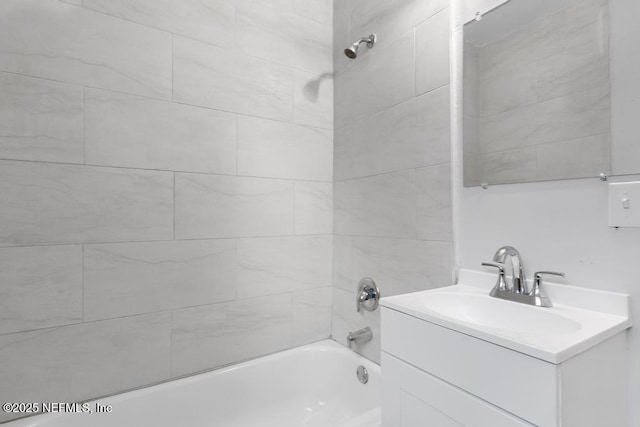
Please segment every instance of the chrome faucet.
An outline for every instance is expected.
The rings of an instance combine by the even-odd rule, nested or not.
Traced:
[[[520,254],[517,249],[511,246],[505,246],[498,249],[493,258],[493,261],[499,263],[507,263],[507,258],[510,262],[512,271],[512,278],[510,287],[507,283],[507,290],[520,294],[527,294],[528,290],[527,285],[523,262]]]
[[[365,343],[371,341],[373,337],[372,331],[369,326],[354,332],[349,332],[347,338],[347,342],[350,348],[360,343]]]
[[[495,263],[482,263],[483,266],[493,267],[498,269],[498,279],[496,284],[490,292],[490,296],[517,302],[543,307],[552,307],[551,301],[541,287],[542,275],[554,275],[564,277],[564,273],[541,271],[534,274],[535,279],[531,290],[528,289],[524,267],[520,253],[514,248],[510,246],[503,246],[495,254],[493,259]],[[512,275],[511,284],[507,283],[505,279],[505,269],[503,264],[510,260]]]

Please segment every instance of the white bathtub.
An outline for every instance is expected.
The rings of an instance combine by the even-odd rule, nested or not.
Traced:
[[[320,342],[202,374],[90,402],[89,407],[94,412],[96,403],[112,406],[112,413],[50,413],[22,419],[4,425],[11,427],[205,427],[380,427],[380,367],[330,340]],[[362,384],[357,379],[356,368],[363,364],[370,374],[368,384]]]

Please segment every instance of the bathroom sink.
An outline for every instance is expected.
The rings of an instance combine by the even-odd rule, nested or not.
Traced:
[[[418,296],[415,302],[423,308],[448,318],[497,330],[507,330],[524,334],[559,335],[576,332],[581,328],[581,324],[574,320],[557,314],[551,311],[537,307],[519,304],[476,293],[452,292],[429,292]]]
[[[380,302],[384,308],[401,312],[426,321],[554,363],[560,363],[622,331],[631,326],[628,295],[550,283],[544,285],[546,291],[553,302],[553,307],[538,307],[488,296],[496,280],[496,275],[461,269],[458,285],[384,298]]]

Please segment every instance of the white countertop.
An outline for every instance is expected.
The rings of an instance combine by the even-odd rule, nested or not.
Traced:
[[[497,275],[471,270],[461,270],[458,285],[414,293],[382,298],[381,306],[403,313],[552,363],[559,364],[631,326],[629,307],[630,301],[629,295],[589,289],[548,282],[542,284],[553,304],[551,308],[537,307],[490,297],[489,293],[495,283]],[[473,302],[474,298],[490,308],[490,312],[480,314],[484,317],[492,317],[505,324],[505,328],[480,324],[472,321],[473,315],[467,316],[463,304]],[[455,300],[457,294],[466,300],[460,304],[455,313],[446,316],[442,307],[432,306],[438,303],[438,298],[430,298],[434,293],[447,294],[447,298]],[[536,316],[549,319],[547,332],[518,327],[520,314],[535,321]],[[557,331],[553,331],[553,319],[562,320]],[[568,329],[565,325],[575,325],[580,324]],[[530,310],[543,310],[543,312],[534,312]]]

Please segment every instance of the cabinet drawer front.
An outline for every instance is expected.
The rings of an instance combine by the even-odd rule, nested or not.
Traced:
[[[504,427],[531,427],[532,425],[502,410],[416,368],[383,352],[382,357],[383,386],[382,405],[383,427]]]
[[[382,313],[382,350],[441,379],[507,411],[540,426],[557,426],[558,378],[558,366],[440,326],[384,307]]]

